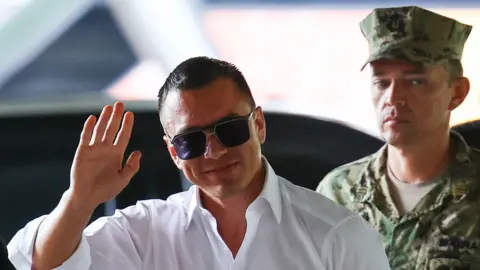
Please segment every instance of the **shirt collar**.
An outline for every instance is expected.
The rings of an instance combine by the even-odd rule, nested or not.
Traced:
[[[282,215],[282,205],[281,192],[279,184],[278,177],[275,173],[273,169],[268,162],[265,157],[262,157],[262,161],[264,166],[266,166],[266,178],[264,186],[261,192],[258,197],[255,201],[262,199],[266,200],[269,204],[277,222],[280,223]],[[203,208],[201,204],[200,194],[198,186],[194,185],[187,191],[189,199],[184,201],[184,205],[187,211],[187,220],[186,229],[188,229],[191,223],[196,212],[201,211]]]
[[[469,146],[458,132],[451,130],[450,133],[450,137],[454,151],[452,153],[449,166],[448,173],[444,174],[447,178],[448,182],[447,189],[447,193],[452,193],[455,198],[457,197],[464,198],[469,189],[476,188],[478,176],[475,165],[477,161],[473,159],[473,149]],[[375,153],[361,175],[360,174],[355,196],[358,201],[366,202],[373,195],[372,192],[377,190],[374,186],[380,183],[380,180],[387,178],[387,161],[388,149],[386,143],[382,148]],[[367,179],[372,179],[375,181],[367,181]]]
[[[264,185],[263,189],[258,198],[263,198],[269,203],[273,213],[277,222],[280,223],[282,216],[282,199],[279,180],[276,174],[273,169],[267,161],[264,156],[262,159],[264,165],[267,168],[266,173],[266,181]]]

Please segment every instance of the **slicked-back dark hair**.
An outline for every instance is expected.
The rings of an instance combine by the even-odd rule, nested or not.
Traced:
[[[204,87],[220,78],[231,79],[237,86],[239,90],[245,97],[253,110],[256,106],[251,91],[246,80],[240,70],[234,65],[225,61],[224,61],[203,56],[201,57],[195,57],[188,59],[181,63],[170,73],[162,87],[160,89],[158,95],[158,111],[161,116],[162,113],[163,105],[168,94],[173,91],[186,91],[195,90]]]

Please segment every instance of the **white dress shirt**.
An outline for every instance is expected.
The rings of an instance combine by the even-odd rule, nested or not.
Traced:
[[[359,216],[315,192],[295,185],[276,175],[269,165],[266,182],[260,195],[248,208],[246,214],[247,226],[246,235],[235,259],[218,233],[215,219],[201,204],[197,187],[193,186],[187,191],[170,196],[167,200],[152,200],[140,201],[135,205],[122,210],[117,210],[113,216],[103,217],[95,221],[85,229],[79,246],[72,256],[57,269],[81,269],[110,270],[133,269],[158,270],[239,270],[249,269],[302,270],[385,270],[390,269],[379,234]],[[10,260],[19,269],[31,269],[32,253],[37,232],[44,216],[30,222],[14,236],[8,246]]]

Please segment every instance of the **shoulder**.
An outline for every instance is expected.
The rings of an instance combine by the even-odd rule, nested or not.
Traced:
[[[454,131],[451,131],[451,137],[453,142],[456,143],[455,148],[454,159],[451,161],[450,174],[453,178],[453,192],[459,194],[466,192],[471,193],[478,194],[480,191],[480,150],[469,145],[467,143],[462,136]]]
[[[470,162],[469,166],[471,166],[473,172],[473,178],[475,178],[478,180],[480,180],[480,150],[476,148],[470,147],[469,150]]]
[[[480,169],[480,149],[472,147],[470,147],[470,153],[473,165],[479,167]]]
[[[370,268],[378,263],[383,266],[388,265],[382,242],[382,237],[377,231],[360,216],[347,208],[314,191],[297,186],[280,177],[279,180],[284,183],[282,188],[288,189],[285,196],[287,197],[296,219],[299,220],[302,225],[322,256],[325,256],[326,261],[331,261],[335,255],[342,254],[350,254],[353,256],[358,256],[359,260],[365,266],[357,269],[387,269],[385,268]],[[338,261],[343,261],[342,256],[338,256]],[[354,269],[354,265],[351,265],[350,269]]]
[[[346,269],[390,269],[388,259],[383,245],[382,236],[369,224],[365,220],[359,216],[353,216],[344,220],[335,227],[331,229],[325,240],[322,250],[322,254],[326,257],[325,261],[332,261],[335,263],[341,262]]]
[[[321,182],[321,185],[329,186],[338,185],[352,185],[356,184],[356,179],[362,172],[369,163],[374,157],[375,154],[368,156],[336,168],[327,174]]]
[[[466,202],[470,203],[474,202],[477,207],[480,203],[480,150],[476,148],[469,147],[468,151],[469,157],[468,161],[464,163],[457,163],[457,167],[452,169],[458,178],[455,183],[459,183],[459,185],[453,185],[457,189],[456,192],[464,190],[471,194],[467,198],[470,198]],[[476,211],[479,212],[479,210]]]
[[[322,180],[317,188],[317,192],[339,203],[344,205],[348,203],[348,198],[351,196],[351,188],[357,185],[360,178],[359,176],[363,173],[368,165],[374,158],[376,154],[373,154],[368,156],[350,163],[341,166],[333,170],[326,175]]]
[[[307,226],[310,224],[315,225],[323,224],[322,228],[333,228],[345,220],[353,216],[357,215],[346,208],[324,196],[313,191],[296,185],[280,177],[279,180],[282,184],[283,193],[286,198],[284,201],[288,202],[295,215],[301,218]]]

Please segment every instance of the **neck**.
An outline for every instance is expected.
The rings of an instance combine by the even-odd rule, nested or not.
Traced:
[[[243,241],[247,229],[246,212],[250,204],[258,197],[262,190],[266,179],[266,167],[261,161],[256,173],[246,188],[238,194],[227,198],[218,198],[211,196],[204,192],[200,193],[204,207],[208,209],[217,222],[217,228],[218,232],[232,253],[233,256],[235,257]]]
[[[404,182],[411,183],[426,182],[436,177],[444,171],[448,167],[450,142],[449,133],[438,132],[435,136],[429,138],[416,145],[408,147],[403,147],[388,145],[388,165],[395,176],[395,177]]]
[[[264,165],[260,164],[253,177],[246,188],[237,194],[224,198],[211,196],[205,192],[201,192],[201,196],[204,207],[210,211],[217,221],[218,224],[225,223],[231,225],[237,222],[245,220],[245,214],[248,207],[260,194],[264,186],[266,174],[266,169]]]

